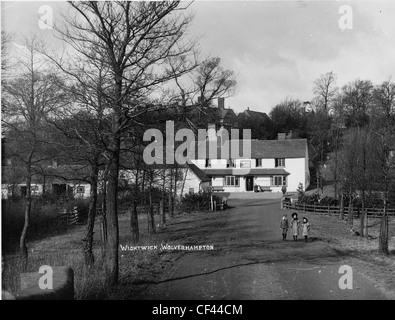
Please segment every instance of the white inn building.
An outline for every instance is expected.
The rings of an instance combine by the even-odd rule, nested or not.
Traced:
[[[286,139],[284,134],[279,134],[278,140],[250,140],[251,144],[251,154],[250,158],[243,157],[232,159],[221,159],[220,152],[217,159],[201,158],[191,160],[188,166],[188,170],[185,176],[184,187],[181,193],[196,192],[209,186],[218,191],[231,192],[253,192],[257,189],[262,191],[281,192],[282,187],[285,185],[288,191],[296,191],[300,183],[302,184],[304,189],[308,188],[310,182],[307,139]]]

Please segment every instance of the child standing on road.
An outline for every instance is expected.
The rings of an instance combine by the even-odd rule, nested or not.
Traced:
[[[287,216],[285,213],[280,222],[280,227],[282,230],[283,241],[286,241],[287,232],[289,227],[289,223],[287,217]]]
[[[293,237],[294,241],[297,241],[298,234],[300,225],[300,221],[296,212],[295,211],[292,215],[291,225],[293,234]]]
[[[305,238],[305,242],[309,241],[308,240],[308,236],[310,229],[310,225],[307,218],[305,217],[303,217],[302,230],[304,238]]]

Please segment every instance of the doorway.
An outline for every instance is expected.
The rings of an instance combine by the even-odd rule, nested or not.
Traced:
[[[246,179],[246,191],[253,191],[253,187],[254,177],[252,176],[247,176]]]

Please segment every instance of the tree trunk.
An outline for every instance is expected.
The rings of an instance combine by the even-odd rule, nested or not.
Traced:
[[[139,231],[138,216],[137,205],[137,201],[134,201],[133,203],[133,207],[131,211],[130,224],[132,240],[132,242],[137,243],[139,240]]]
[[[360,215],[360,237],[364,237],[365,219],[365,210],[366,212],[365,203],[365,198],[364,191],[361,192],[363,192],[362,197],[362,211]]]
[[[365,207],[364,218],[364,235],[367,239],[369,234],[368,229],[368,213]]]
[[[344,195],[342,192],[341,196],[340,205],[340,219],[343,220],[344,218]]]
[[[32,204],[31,189],[31,173],[32,169],[30,159],[27,165],[26,186],[25,208],[24,217],[24,224],[22,232],[20,238],[20,256],[21,270],[26,271],[28,263],[28,252],[26,243],[26,239],[28,230],[30,224],[31,208]]]
[[[152,200],[151,188],[150,186],[149,197],[149,202],[148,219],[148,231],[150,234],[154,234],[156,233],[155,226],[153,205]]]
[[[112,154],[112,156],[109,161],[108,178],[106,200],[106,211],[107,233],[108,237],[107,240],[105,264],[106,276],[106,281],[108,286],[116,285],[118,281],[118,256],[119,236],[117,208],[118,181],[119,163],[119,151],[120,143],[119,139],[116,139],[114,148]]]
[[[138,214],[137,210],[138,202],[138,198],[139,192],[138,188],[139,180],[139,170],[137,170],[136,173],[134,191],[134,196],[133,207],[131,211],[130,222],[132,241],[136,243],[139,239],[139,235]]]
[[[173,203],[172,196],[172,192],[170,192],[169,195],[169,215],[172,219],[173,215]]]
[[[105,174],[103,178],[102,195],[102,233],[103,237],[102,238],[104,247],[106,245],[108,236],[107,229],[106,207],[107,187],[107,174]]]
[[[338,173],[337,175],[338,167],[338,133],[336,128],[335,153],[335,160],[334,177],[334,192],[335,198],[337,201],[338,197]]]
[[[353,226],[353,207],[351,193],[350,194],[349,203],[348,214],[348,218],[347,220],[348,224],[350,227]]]
[[[164,205],[164,201],[162,198],[160,201],[160,220],[161,228],[164,228],[166,222],[165,215]]]
[[[384,208],[383,215],[381,218],[380,228],[379,241],[379,253],[386,255],[389,255],[388,242],[388,222],[387,207],[387,203],[385,199],[384,204]]]
[[[86,233],[84,249],[85,263],[86,266],[90,267],[94,264],[93,243],[94,227],[96,215],[97,202],[98,194],[97,192],[98,188],[98,166],[94,165],[92,169],[91,182],[91,187],[89,208],[87,225],[86,229]]]

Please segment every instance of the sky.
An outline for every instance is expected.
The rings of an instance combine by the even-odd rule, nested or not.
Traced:
[[[231,107],[239,113],[248,107],[253,110],[269,113],[272,108],[287,97],[308,101],[313,98],[313,82],[322,74],[333,70],[337,76],[337,85],[340,87],[356,79],[369,79],[378,85],[392,75],[395,79],[395,1],[201,1],[197,0],[188,9],[195,15],[189,31],[191,37],[198,37],[202,56],[219,56],[225,69],[233,70],[237,76],[238,87],[235,95],[226,99],[226,107]],[[18,1],[14,2],[1,2],[1,27],[14,35],[15,48],[19,45],[23,36],[27,36],[31,33],[38,33],[50,42],[56,43],[53,30],[39,28],[39,8],[44,5],[51,5],[54,22],[60,18],[59,12],[66,13],[69,6],[64,2]]]

